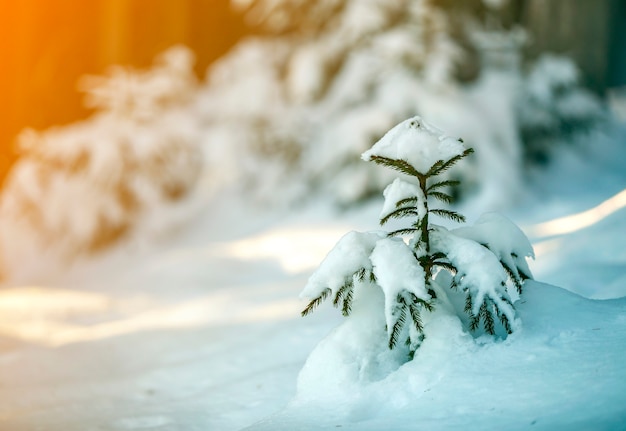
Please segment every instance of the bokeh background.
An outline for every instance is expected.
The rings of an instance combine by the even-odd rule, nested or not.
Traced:
[[[206,208],[216,191],[236,187],[233,192],[265,205],[290,206],[321,195],[342,209],[379,195],[389,177],[361,165],[358,155],[396,123],[417,113],[478,149],[477,156],[459,171],[465,185],[458,197],[473,195],[487,208],[505,207],[518,199],[534,169],[549,165],[559,147],[584,149],[622,120],[626,77],[626,0],[328,0],[321,2],[306,0],[93,0],[26,0],[5,3],[0,25],[3,64],[0,83],[5,105],[0,122],[0,242],[4,242],[3,272],[8,273],[25,261],[47,261],[46,254],[65,261],[106,248],[137,233],[142,228],[162,232],[195,211],[183,205]]]
[[[24,0],[19,2],[5,1],[0,19],[0,45],[3,61],[0,85],[6,108],[0,119],[0,138],[2,153],[0,176],[4,176],[14,158],[13,143],[16,135],[25,127],[40,129],[81,119],[90,113],[82,102],[82,94],[77,91],[77,82],[83,74],[102,74],[109,65],[118,64],[148,67],[156,55],[174,44],[182,43],[190,47],[197,56],[195,71],[201,77],[209,65],[229,50],[238,40],[256,30],[241,12],[234,9],[229,0],[95,0],[87,2],[75,0]],[[624,0],[516,0],[510,2],[503,14],[505,23],[520,22],[530,33],[533,41],[529,49],[535,54],[545,51],[561,52],[571,56],[582,70],[585,85],[602,95],[609,88],[626,85],[626,7]],[[450,10],[478,1],[440,0],[436,2]]]
[[[184,44],[193,50],[197,58],[194,69],[198,76],[203,76],[208,65],[224,54],[241,38],[250,31],[241,13],[234,11],[228,0],[95,0],[86,2],[77,0],[27,0],[18,2],[4,1],[0,29],[0,45],[3,61],[0,87],[6,104],[0,125],[2,147],[1,176],[5,175],[9,165],[15,157],[12,145],[17,134],[25,127],[44,129],[54,125],[66,124],[87,117],[92,111],[84,106],[82,93],[77,90],[77,83],[84,74],[103,74],[109,65],[124,65],[142,68],[149,66],[156,55],[176,44]]]
[[[510,343],[466,345],[454,320],[441,320],[445,343],[434,342],[424,359],[389,376],[384,370],[359,397],[336,397],[344,428],[402,428],[422,417],[444,429],[477,417],[474,428],[490,429],[499,421],[511,428],[556,429],[623,428],[625,370],[622,364],[626,283],[626,0],[0,0],[0,91],[3,103],[0,123],[0,429],[61,431],[110,430],[240,430],[268,417],[269,429],[282,428],[274,415],[296,397],[298,374],[317,344],[344,319],[329,305],[303,320],[298,292],[345,232],[378,230],[383,191],[397,173],[361,160],[360,155],[396,124],[416,115],[476,150],[445,174],[460,182],[450,207],[474,223],[483,212],[500,211],[522,229],[534,246],[536,260],[529,263],[536,279],[582,296],[574,296],[556,287],[529,288],[519,309],[526,329]],[[330,352],[344,364],[359,364],[359,371],[330,367],[325,355],[317,356],[327,377],[366,376],[385,361],[342,360],[363,349],[330,342]],[[336,421],[326,410],[295,402],[308,412],[292,420]],[[324,377],[313,385],[328,402]],[[408,387],[397,390],[404,372],[412,373]],[[359,388],[349,377],[340,384],[348,391]]]

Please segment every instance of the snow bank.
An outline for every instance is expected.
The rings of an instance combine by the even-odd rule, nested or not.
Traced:
[[[623,339],[626,334],[626,299],[607,301],[588,300],[553,286],[528,281],[524,302],[517,307],[524,323],[523,330],[502,342],[483,338],[476,340],[462,330],[460,322],[446,313],[435,313],[426,324],[435,335],[425,340],[412,361],[399,366],[397,361],[386,348],[365,354],[349,348],[340,349],[355,335],[374,328],[364,320],[358,324],[347,321],[322,341],[309,358],[299,377],[297,396],[285,410],[247,429],[252,430],[332,429],[369,430],[387,429],[402,430],[424,429],[441,430],[473,429],[554,430],[620,429],[626,417],[626,394],[623,389],[626,378],[626,369],[622,364],[626,349]],[[369,333],[373,337],[383,337],[379,330]]]

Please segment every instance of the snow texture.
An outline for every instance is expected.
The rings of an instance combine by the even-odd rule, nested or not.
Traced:
[[[507,218],[501,214],[496,212],[490,212],[480,216],[473,226],[457,228],[451,231],[454,235],[473,240],[485,246],[502,262],[519,276],[518,272],[518,267],[527,278],[531,277],[531,272],[526,258],[535,258],[535,253],[528,239],[521,229]]]
[[[374,156],[383,157],[396,160],[403,160],[408,162],[423,175],[438,161],[446,161],[463,153],[466,149],[459,139],[446,136],[443,132],[425,121],[419,115],[401,122],[390,130],[369,150],[363,153],[362,160],[369,161]]]
[[[590,141],[594,152],[556,148],[553,166],[534,177],[534,186],[522,183],[523,135],[550,130],[557,139],[574,123],[586,128],[602,107],[580,93],[570,69],[539,64],[530,76],[487,68],[473,84],[461,85],[452,78],[462,52],[451,39],[448,16],[428,3],[399,0],[329,2],[238,0],[268,6],[251,10],[286,33],[293,24],[287,5],[313,5],[306,34],[248,39],[208,71],[205,84],[195,83],[186,54],[167,55],[156,62],[153,73],[114,68],[105,79],[88,82],[91,103],[107,112],[81,123],[40,133],[26,133],[20,141],[24,154],[8,178],[0,212],[4,278],[0,296],[0,428],[14,431],[40,429],[59,431],[158,429],[210,430],[379,429],[480,430],[620,430],[625,426],[626,284],[624,169],[626,132],[621,130],[610,146],[596,135]],[[379,190],[391,180],[382,170],[354,160],[396,122],[416,112],[460,137],[478,152],[473,164],[459,164],[464,181],[474,186],[482,200],[470,200],[462,210],[474,214],[485,206],[510,205],[508,214],[527,225],[538,259],[530,264],[537,277],[556,286],[529,281],[516,307],[524,328],[503,341],[470,336],[449,303],[422,317],[428,335],[413,361],[406,363],[406,348],[387,349],[385,292],[367,282],[355,291],[352,319],[342,319],[332,309],[301,320],[296,295],[303,284],[314,293],[341,280],[332,278],[336,268],[351,278],[351,269],[370,262],[382,234],[352,235],[318,278],[308,276],[343,231],[369,228],[380,207],[369,205],[339,214],[329,210],[328,198],[350,203]],[[482,260],[491,266],[515,249],[519,266],[530,249],[506,222],[489,215],[469,230],[439,230],[440,245],[470,267],[469,278],[479,283],[501,279],[503,273],[474,274],[472,264]],[[67,264],[58,258],[86,248],[103,230],[98,218],[120,228],[128,225],[137,243],[112,242],[112,248]],[[249,183],[286,206],[262,213],[248,204],[233,204],[231,197]],[[120,189],[135,192],[141,210],[128,211]],[[313,205],[294,209],[292,202],[305,194]],[[403,256],[402,244],[383,242]],[[55,270],[39,273],[33,267],[48,265]],[[486,238],[493,253],[476,243]],[[330,12],[344,3],[339,18]],[[420,272],[409,264],[398,271]],[[152,237],[169,231],[159,244]],[[301,57],[292,49],[307,45]],[[499,287],[484,295],[503,294]],[[500,232],[496,239],[482,231]],[[200,204],[203,218],[195,218]]]
[[[352,282],[354,275],[362,269],[371,271],[373,267],[369,257],[380,239],[386,235],[382,232],[357,232],[353,231],[345,235],[328,254],[315,272],[310,278],[301,294],[301,297],[313,299],[319,296],[325,289],[330,288],[333,297],[340,288],[348,282]]]
[[[428,334],[412,362],[406,362],[406,351],[387,349],[383,291],[375,287],[367,296],[355,291],[353,319],[344,319],[331,307],[323,307],[307,319],[298,316],[303,304],[296,296],[310,274],[346,230],[369,230],[380,209],[379,202],[362,205],[358,211],[335,212],[328,201],[319,200],[307,208],[265,211],[235,202],[227,192],[206,203],[206,212],[160,246],[141,251],[119,247],[85,261],[60,276],[26,284],[3,282],[0,298],[0,428],[15,431],[39,429],[58,431],[161,429],[166,430],[275,431],[349,429],[355,431],[428,429],[437,431],[472,430],[622,430],[625,422],[626,343],[626,256],[623,240],[626,229],[626,208],[622,197],[625,184],[626,130],[613,143],[593,142],[601,152],[592,154],[560,150],[559,162],[528,185],[526,198],[506,213],[529,233],[537,258],[530,267],[537,278],[563,287],[528,281],[523,300],[515,304],[524,326],[505,340],[472,337],[445,306],[422,316]],[[288,270],[293,259],[300,259],[297,271]],[[545,229],[554,224],[561,230],[556,234]],[[466,207],[469,214],[483,209]]]
[[[425,281],[425,273],[423,269],[415,258],[411,249],[400,238],[385,238],[378,241],[370,257],[377,283],[384,293],[385,301],[385,317],[388,335],[390,334],[400,312],[401,305],[397,299],[401,298],[407,303],[413,303],[412,295],[425,301],[431,299],[426,290]]]
[[[375,372],[374,361],[364,363],[354,359],[353,351],[327,348],[340,342],[339,337],[349,335],[338,328],[311,354],[300,375],[297,395],[287,408],[253,426],[248,430],[335,429],[339,427],[359,431],[380,429],[411,430],[420,427],[436,430],[465,430],[469,422],[472,429],[553,430],[622,429],[625,416],[623,386],[626,376],[621,357],[626,351],[620,339],[626,332],[624,317],[625,300],[590,301],[553,286],[530,282],[525,303],[518,307],[525,324],[523,333],[506,342],[485,342],[478,344],[462,330],[458,320],[442,313],[427,324],[435,336],[427,337],[412,361],[389,372],[390,359]],[[338,369],[343,373],[351,372],[352,381],[333,381],[330,370]],[[358,379],[368,365],[367,376],[376,375],[376,380]],[[554,304],[559,304],[559,313],[555,313]]]
[[[399,208],[407,206],[405,205],[396,206],[399,202],[407,199],[417,199],[410,204],[417,206],[417,218],[422,219],[426,214],[426,208],[424,204],[426,200],[420,187],[413,183],[397,178],[391,184],[386,187],[383,193],[384,199],[384,203],[379,218],[383,219]]]
[[[430,232],[431,247],[434,252],[438,251],[444,253],[446,257],[458,270],[455,279],[462,290],[469,290],[472,298],[472,313],[477,316],[485,298],[491,299],[506,315],[510,323],[515,320],[514,310],[503,299],[510,300],[506,287],[507,275],[498,258],[488,249],[475,241],[460,237],[440,226],[433,226]]]

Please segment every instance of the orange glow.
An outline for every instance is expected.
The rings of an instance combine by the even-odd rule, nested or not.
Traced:
[[[103,74],[110,65],[121,65],[142,68],[151,65],[155,56],[174,45],[183,44],[191,48],[197,56],[196,71],[199,77],[203,77],[209,64],[229,50],[246,31],[242,16],[234,13],[228,0],[90,0],[86,1],[66,0],[21,0],[3,2],[0,17],[0,49],[3,65],[0,69],[0,92],[3,96],[4,109],[0,119],[0,180],[14,159],[13,141],[20,131],[28,127],[40,130],[77,121],[91,113],[82,106],[83,95],[77,91],[77,83],[83,75]]]

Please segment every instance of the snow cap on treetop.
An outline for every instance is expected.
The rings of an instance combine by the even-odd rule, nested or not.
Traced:
[[[363,160],[370,161],[374,155],[391,159],[403,160],[409,163],[420,173],[425,173],[439,160],[446,161],[463,153],[466,149],[461,140],[447,136],[440,130],[425,121],[420,116],[415,116],[400,123],[387,132],[383,137],[361,156]]]

